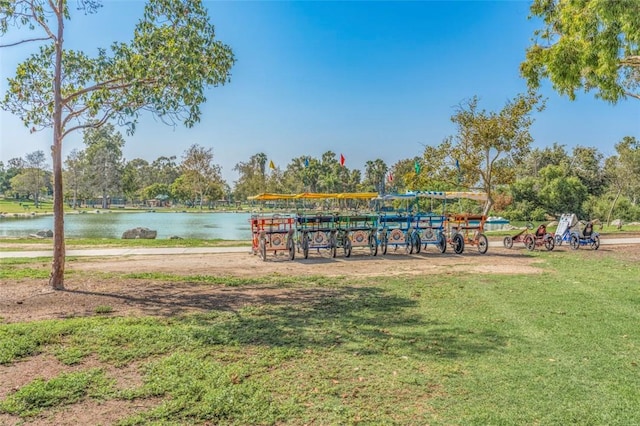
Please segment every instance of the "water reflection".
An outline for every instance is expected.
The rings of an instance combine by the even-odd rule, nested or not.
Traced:
[[[137,227],[144,227],[156,230],[158,239],[165,239],[175,235],[183,238],[245,240],[250,239],[251,233],[248,221],[250,213],[226,213],[140,212],[132,213],[110,212],[101,213],[73,214],[65,214],[65,236],[69,238],[121,238],[123,232],[129,229]],[[14,218],[8,217],[0,219],[0,237],[24,237],[44,229],[53,229],[53,216],[35,216],[26,218]]]

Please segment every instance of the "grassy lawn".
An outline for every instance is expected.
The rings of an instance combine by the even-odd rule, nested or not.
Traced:
[[[179,248],[188,247],[222,247],[251,246],[251,241],[247,240],[230,240],[214,239],[210,240],[194,239],[122,239],[97,238],[67,238],[65,242],[66,249],[69,250],[87,248],[134,248],[175,247]],[[0,251],[37,250],[48,250],[52,248],[52,239],[22,238],[0,238]]]
[[[11,215],[16,214],[53,214],[53,202],[50,200],[42,200],[37,208],[32,200],[17,201],[13,199],[8,199],[0,198],[0,213]],[[168,207],[163,207],[127,206],[125,207],[114,207],[108,210],[114,212],[143,212],[151,210],[155,212],[169,212],[184,211],[196,213],[200,212],[223,211],[223,209],[211,210],[206,206],[202,209],[196,208],[189,208],[184,206]],[[71,208],[66,203],[63,207],[65,212],[84,212],[102,210],[100,206]],[[247,209],[248,205],[242,208]],[[235,211],[233,208],[228,211]]]
[[[456,273],[429,276],[369,279],[336,279],[305,277],[276,280],[268,277],[245,280],[201,279],[201,286],[275,285],[303,289],[316,297],[286,305],[248,305],[237,311],[219,311],[176,317],[112,317],[108,306],[100,307],[94,317],[0,325],[0,363],[8,366],[41,353],[50,353],[63,363],[74,366],[91,356],[117,369],[139,364],[144,381],[134,388],[120,389],[104,369],[92,367],[60,375],[50,380],[36,379],[0,400],[0,411],[30,418],[41,412],[91,399],[99,401],[160,399],[159,403],[120,422],[124,425],[147,424],[442,424],[547,424],[618,425],[640,424],[640,314],[639,263],[599,256],[596,260],[589,251],[525,254],[539,257],[544,272],[534,275],[479,275]],[[9,276],[29,269],[28,260],[4,260],[0,263]],[[162,281],[185,280],[165,273],[140,278]],[[41,268],[34,259],[33,271]]]

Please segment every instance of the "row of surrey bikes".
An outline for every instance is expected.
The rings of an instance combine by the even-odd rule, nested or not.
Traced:
[[[252,251],[266,260],[269,253],[285,252],[290,260],[295,259],[297,253],[307,259],[311,253],[320,254],[326,250],[330,257],[336,257],[340,250],[346,257],[350,257],[354,249],[363,249],[373,256],[399,250],[405,253],[419,253],[432,245],[441,253],[445,253],[448,246],[457,254],[462,254],[467,246],[476,247],[479,253],[484,254],[488,249],[488,240],[484,232],[487,216],[468,213],[444,214],[447,200],[459,199],[486,200],[486,194],[473,192],[451,192],[425,191],[411,194],[379,196],[375,193],[323,194],[308,193],[295,195],[279,194],[261,194],[251,198],[255,200],[267,201],[292,199],[297,200],[331,198],[403,202],[425,197],[443,201],[443,214],[388,211],[382,210],[376,213],[358,214],[343,214],[339,213],[323,214],[314,213],[285,215],[281,214],[253,214],[250,219],[252,235]],[[555,235],[548,233],[544,224],[533,233],[526,229],[513,236],[507,236],[504,240],[505,247],[511,248],[515,242],[522,242],[530,251],[541,245],[550,250],[566,241],[575,249],[586,244],[597,250],[600,243],[598,234],[594,232],[592,223],[578,222],[574,214],[561,216]]]
[[[488,240],[484,232],[486,216],[468,213],[444,214],[446,201],[454,199],[486,200],[486,194],[474,192],[451,192],[425,191],[411,194],[379,196],[375,193],[326,194],[308,193],[295,195],[281,194],[261,194],[250,198],[265,201],[293,199],[298,200],[315,200],[328,198],[403,202],[425,197],[443,201],[443,214],[384,211],[366,214],[319,214],[315,213],[290,215],[274,214],[253,214],[250,219],[253,253],[266,260],[269,253],[277,255],[280,250],[286,252],[290,260],[294,259],[297,252],[307,259],[310,253],[320,253],[325,249],[331,257],[336,257],[340,249],[346,257],[350,257],[354,249],[365,249],[370,255],[387,254],[389,249],[396,251],[400,249],[409,254],[418,253],[432,244],[441,254],[449,247],[457,254],[462,254],[467,246],[475,246],[481,255],[488,251]],[[563,214],[560,219],[554,235],[548,232],[546,225],[540,225],[535,232],[530,232],[532,225],[515,235],[505,237],[503,243],[506,248],[512,248],[515,242],[521,242],[530,250],[543,245],[548,251],[566,241],[573,250],[583,246],[589,246],[594,249],[599,249],[600,241],[598,233],[594,231],[592,222],[578,221],[575,214]]]

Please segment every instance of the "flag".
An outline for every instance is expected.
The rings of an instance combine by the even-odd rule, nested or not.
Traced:
[[[340,165],[343,166],[344,166],[345,162],[345,158],[342,153],[341,155],[340,153]]]
[[[460,166],[459,161],[457,158],[455,163],[458,173],[460,173]]]
[[[418,174],[420,173],[421,167],[419,161],[416,160],[414,164],[415,173]]]
[[[276,167],[275,166],[274,162],[271,160],[270,159],[269,167],[270,169],[275,170]]]
[[[393,177],[392,173],[389,173],[388,178],[388,180],[390,183],[393,182]]]
[[[309,166],[309,158],[307,158],[309,157],[305,158],[304,163],[305,168],[308,168]]]

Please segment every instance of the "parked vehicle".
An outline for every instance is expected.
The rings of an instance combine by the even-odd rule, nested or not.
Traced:
[[[599,249],[600,243],[600,238],[599,233],[594,231],[592,221],[578,221],[577,225],[572,228],[569,244],[572,249],[577,250],[581,246],[588,246],[595,250]]]

